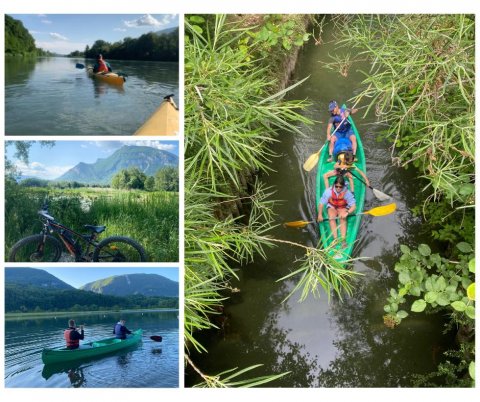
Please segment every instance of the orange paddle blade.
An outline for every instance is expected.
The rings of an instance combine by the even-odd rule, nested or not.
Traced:
[[[302,220],[298,221],[288,222],[284,223],[284,226],[288,227],[299,228],[305,227],[307,225],[314,222],[315,221],[303,221]]]

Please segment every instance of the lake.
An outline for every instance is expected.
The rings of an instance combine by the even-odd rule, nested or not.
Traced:
[[[48,58],[16,58],[6,57],[5,62],[5,135],[131,135],[137,130],[162,102],[164,95],[175,94],[174,100],[178,104],[179,63],[109,60],[114,72],[120,72],[129,76],[123,86],[112,85],[89,77],[84,69],[77,69],[75,64],[93,65],[93,60],[78,58],[52,57]]]
[[[64,347],[63,331],[67,326],[69,317],[62,316],[45,318],[7,319],[5,323],[5,387],[17,387],[28,388],[32,387],[65,388],[69,387],[98,388],[168,388],[179,387],[179,336],[178,311],[149,311],[121,313],[105,313],[76,315],[72,313],[71,318],[76,319],[77,325],[85,322],[85,340],[79,343],[84,343],[111,337],[114,324],[122,317],[126,320],[126,326],[131,330],[143,328],[143,340],[135,346],[97,358],[52,365],[44,365],[41,359],[42,348]],[[163,338],[161,342],[154,342],[149,337],[153,335],[159,335]]]

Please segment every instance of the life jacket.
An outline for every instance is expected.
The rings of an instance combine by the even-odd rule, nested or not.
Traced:
[[[79,341],[78,339],[72,340],[71,337],[71,332],[76,330],[72,328],[69,328],[64,331],[64,337],[66,341],[66,344],[67,348],[72,349],[78,348],[79,346]]]
[[[334,129],[336,129],[338,133],[346,133],[350,130],[351,126],[350,121],[349,123],[348,118],[344,120],[345,117],[345,113],[346,109],[342,108],[340,110],[340,114],[332,116],[333,125]],[[337,129],[337,128],[340,124],[340,127]],[[344,121],[342,122],[343,119]]]
[[[344,198],[346,194],[347,190],[346,187],[343,191],[338,194],[335,193],[334,188],[332,185],[331,192],[331,196],[328,201],[329,204],[335,208],[344,208],[347,206],[347,202]]]
[[[353,152],[351,140],[348,138],[338,138],[335,142],[333,153],[333,154],[336,160],[339,153],[350,151]]]
[[[117,323],[114,328],[114,334],[115,334],[117,339],[126,339],[126,332],[124,331],[122,332],[123,325],[119,323]]]
[[[96,73],[109,72],[108,66],[104,60],[97,60],[97,66]]]

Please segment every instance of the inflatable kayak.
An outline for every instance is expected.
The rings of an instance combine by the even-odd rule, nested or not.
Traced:
[[[114,338],[110,338],[83,344],[78,349],[70,350],[65,348],[45,349],[42,352],[42,360],[44,364],[51,364],[89,358],[99,356],[120,350],[136,344],[141,341],[143,332],[141,328],[135,331],[124,340]]]
[[[179,112],[173,100],[173,95],[167,95],[162,103],[149,118],[133,135],[144,135],[148,136],[163,135],[177,135],[179,130]]]
[[[88,75],[93,78],[114,85],[123,85],[126,80],[126,78],[122,75],[117,74],[112,72],[106,73],[95,73],[94,74],[93,69],[89,68],[87,70]]]
[[[356,209],[354,213],[347,218],[347,227],[346,238],[347,248],[341,249],[341,242],[332,248],[333,238],[327,214],[327,208],[323,208],[324,220],[318,223],[322,244],[324,248],[331,248],[330,253],[337,261],[343,262],[350,258],[361,222],[362,211],[363,213],[366,188],[365,184],[356,177],[355,170],[353,170],[354,195],[356,202]],[[328,145],[323,147],[319,158],[316,182],[316,203],[317,213],[320,200],[325,190],[324,178],[324,174],[332,170],[336,161],[328,162],[329,153]],[[366,174],[366,169],[365,156],[362,142],[359,134],[351,116],[348,119],[356,136],[357,142],[357,153],[356,151],[357,160],[353,165]],[[331,186],[335,180],[335,176],[329,178],[329,185]],[[350,181],[346,179],[347,186]],[[340,238],[340,230],[337,237]]]

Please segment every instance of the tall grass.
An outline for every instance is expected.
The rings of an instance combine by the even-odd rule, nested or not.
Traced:
[[[41,226],[37,213],[41,207],[46,196],[49,201],[49,211],[56,220],[78,232],[84,233],[83,224],[107,225],[106,231],[101,235],[101,239],[113,235],[126,236],[138,241],[146,250],[150,261],[157,262],[171,262],[178,261],[179,239],[179,212],[178,193],[156,192],[150,193],[139,191],[102,190],[92,191],[87,189],[69,190],[56,190],[32,188],[22,188],[16,185],[9,185],[6,190],[5,227],[5,250],[7,258],[11,246],[23,237],[40,232]]]

